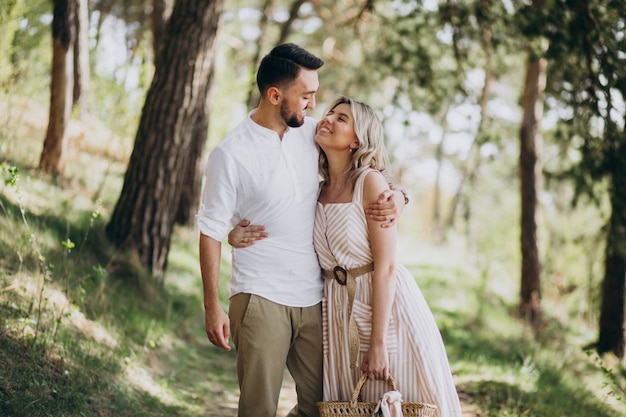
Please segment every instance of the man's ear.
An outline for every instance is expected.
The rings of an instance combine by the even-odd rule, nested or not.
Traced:
[[[269,87],[266,92],[266,96],[269,102],[275,105],[279,103],[282,96],[282,92],[276,87]]]

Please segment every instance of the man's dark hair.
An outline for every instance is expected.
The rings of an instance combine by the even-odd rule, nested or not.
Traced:
[[[286,43],[275,47],[272,51],[263,58],[259,66],[257,73],[257,85],[262,96],[270,86],[282,86],[293,82],[297,77],[301,68],[305,68],[311,70],[317,70],[325,63],[319,58],[299,46],[292,43]]]

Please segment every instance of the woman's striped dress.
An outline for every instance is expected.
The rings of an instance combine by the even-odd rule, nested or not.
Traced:
[[[438,406],[438,415],[442,417],[457,417],[461,415],[459,402],[441,335],[428,305],[410,272],[401,265],[396,267],[397,275],[397,285],[387,337],[391,373],[398,385],[404,401],[429,403]],[[356,321],[360,338],[360,347],[357,359],[358,369],[350,369],[348,337],[348,298],[346,286],[338,284],[334,279],[326,279],[323,304],[324,390],[324,401],[349,401],[361,374],[360,367],[364,355],[368,350],[371,331],[371,272],[356,278],[356,290],[352,313]],[[360,267],[373,261],[369,244],[366,219],[362,203],[362,189],[366,172],[357,179],[352,203],[322,204],[318,203],[315,222],[314,243],[320,264],[324,270],[331,270],[338,265],[346,269]],[[367,381],[362,391],[362,401],[373,402],[378,401],[383,393],[390,390],[388,383],[381,381]]]

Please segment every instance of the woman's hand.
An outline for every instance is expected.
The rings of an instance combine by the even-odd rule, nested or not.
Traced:
[[[264,239],[268,237],[267,233],[264,226],[256,225],[250,225],[250,221],[243,219],[228,233],[228,243],[235,248],[245,248],[253,245],[256,241]]]
[[[361,368],[362,372],[367,373],[370,380],[387,380],[389,376],[389,358],[386,345],[384,344],[371,345],[367,353],[365,354]]]

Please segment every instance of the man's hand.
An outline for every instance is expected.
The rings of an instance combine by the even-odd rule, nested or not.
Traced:
[[[217,347],[225,351],[230,351],[231,349],[228,343],[230,335],[230,327],[229,318],[219,305],[209,308],[205,306],[205,323],[206,333],[210,342]]]
[[[235,248],[245,248],[254,244],[258,240],[265,239],[268,235],[264,226],[256,225],[250,225],[250,221],[243,219],[228,233],[228,243]]]
[[[378,198],[376,202],[368,205],[365,209],[365,213],[371,220],[383,222],[380,227],[384,228],[391,227],[395,225],[405,204],[404,196],[400,191],[394,190],[385,190]]]

